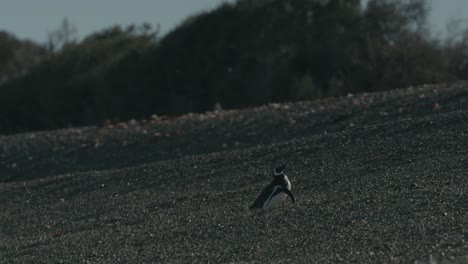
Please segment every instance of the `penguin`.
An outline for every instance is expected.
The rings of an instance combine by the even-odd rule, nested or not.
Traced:
[[[291,191],[291,184],[287,177],[283,171],[285,167],[284,165],[274,166],[272,170],[273,177],[273,181],[267,186],[263,190],[254,202],[250,207],[250,209],[269,209],[277,206],[288,196],[290,197],[293,203],[295,203],[295,198]]]

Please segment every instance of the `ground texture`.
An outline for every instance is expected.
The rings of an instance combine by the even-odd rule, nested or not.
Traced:
[[[81,128],[0,136],[0,262],[37,263],[148,263],[238,262],[314,263],[337,262],[375,263],[383,262],[468,263],[468,83],[460,83],[429,85],[378,93],[351,95],[341,98],[308,102],[272,104],[257,108],[188,115],[172,119],[156,116],[148,120]],[[284,162],[297,201],[296,205],[287,200],[278,208],[264,212],[247,209],[270,179],[269,170],[273,161]]]

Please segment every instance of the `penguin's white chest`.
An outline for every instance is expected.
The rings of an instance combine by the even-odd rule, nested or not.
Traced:
[[[284,193],[280,193],[276,195],[272,197],[271,197],[266,201],[265,202],[263,206],[263,209],[267,209],[272,208],[277,206],[285,199],[287,195]]]
[[[275,207],[279,205],[287,196],[287,194],[283,192],[277,193],[279,194],[274,195],[278,189],[279,188],[283,188],[280,186],[276,186],[268,198],[264,203],[263,205],[263,209],[267,209]],[[287,185],[286,185],[288,190],[291,190],[291,185],[287,177],[286,176],[286,181]]]

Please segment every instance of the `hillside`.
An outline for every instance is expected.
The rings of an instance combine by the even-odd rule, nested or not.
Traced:
[[[467,172],[468,82],[428,85],[377,93],[359,94],[334,99],[266,105],[262,107],[187,115],[177,118],[154,117],[150,120],[134,121],[97,127],[88,127],[0,136],[0,198],[3,212],[0,217],[0,261],[28,263],[73,262],[126,263],[159,262],[173,263],[200,262],[344,262],[373,263],[377,262],[462,263],[468,261],[468,189]],[[287,201],[279,208],[266,212],[249,211],[248,207],[269,180],[268,171],[272,161],[283,161],[298,201],[295,205]]]

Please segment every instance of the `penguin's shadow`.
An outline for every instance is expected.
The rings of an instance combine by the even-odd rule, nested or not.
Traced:
[[[289,199],[284,199],[286,200],[282,202],[282,204],[276,207],[267,209],[255,208],[257,209],[250,209],[250,204],[246,204],[245,207],[249,212],[248,215],[253,216],[270,216],[274,217],[279,215],[283,215],[283,214],[296,209],[295,207],[298,206],[298,201],[296,197],[296,201],[297,202],[293,203],[290,201],[286,201]]]

